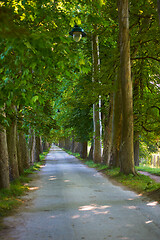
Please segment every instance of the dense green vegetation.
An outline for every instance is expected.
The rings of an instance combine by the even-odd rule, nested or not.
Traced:
[[[126,175],[131,174],[136,175],[135,165],[139,165],[139,159],[143,157],[143,162],[151,163],[151,159],[147,157],[151,153],[158,153],[160,145],[160,70],[159,66],[160,58],[159,44],[160,36],[159,14],[157,0],[135,1],[115,1],[101,0],[97,1],[83,0],[79,1],[27,0],[9,0],[0,2],[0,145],[0,188],[9,189],[12,181],[17,179],[33,164],[40,161],[39,154],[53,142],[73,152],[79,152],[82,158],[90,158],[96,163],[118,168],[120,172]],[[81,26],[88,35],[79,42],[74,42],[69,33],[75,23]],[[129,13],[129,17],[125,18],[121,12]],[[86,148],[91,145],[89,155]],[[103,145],[103,156],[101,151]]]
[[[48,153],[46,152],[40,155],[40,157],[41,161],[37,163],[34,163],[34,165],[24,171],[23,175],[22,175],[17,179],[12,182],[11,183],[10,189],[1,189],[0,192],[0,217],[5,216],[12,211],[21,204],[23,203],[23,199],[20,197],[23,195],[28,191],[29,191],[29,186],[28,184],[32,179],[30,174],[35,174],[38,170],[39,172],[40,168],[44,163],[45,155]]]

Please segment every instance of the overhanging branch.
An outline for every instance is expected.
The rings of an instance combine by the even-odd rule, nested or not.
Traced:
[[[153,57],[147,56],[145,57],[139,57],[131,58],[131,60],[141,60],[148,59],[152,59],[156,61],[160,62],[160,59]]]

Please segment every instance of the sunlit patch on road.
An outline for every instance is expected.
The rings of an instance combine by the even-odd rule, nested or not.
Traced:
[[[40,187],[29,187],[30,192],[31,191],[40,189],[38,188]]]
[[[144,222],[147,224],[154,222],[153,221],[153,220],[149,220],[149,221]]]
[[[75,219],[80,218],[80,215],[76,215],[72,216],[72,219]]]
[[[47,180],[52,181],[53,181],[57,179],[56,176],[49,176],[51,177]]]
[[[159,203],[156,201],[152,202],[151,202],[146,205],[148,206],[155,206]]]

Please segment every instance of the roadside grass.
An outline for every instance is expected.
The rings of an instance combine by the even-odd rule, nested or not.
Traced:
[[[109,168],[108,166],[99,164],[96,164],[91,160],[87,161],[84,161],[84,162],[88,167],[95,168],[99,171],[102,172],[113,180],[115,180],[123,185],[136,192],[144,194],[149,195],[151,196],[152,192],[154,192],[160,189],[160,183],[157,183],[148,176],[143,175],[141,174],[137,174],[135,177],[133,174],[127,175],[122,174],[124,173],[120,173],[120,169],[118,168]],[[159,201],[160,201],[160,197],[159,199],[155,199]],[[143,169],[142,167],[141,169]]]
[[[140,164],[141,165],[135,168],[139,171],[143,171],[148,172],[155,175],[160,176],[160,168],[154,168],[148,165],[144,165]]]
[[[45,164],[44,163],[45,157],[48,152],[42,152],[44,153],[40,154],[40,162],[34,163],[34,165],[30,167],[31,168],[25,170],[23,175],[22,175],[17,179],[11,182],[10,187],[10,189],[0,189],[0,217],[2,217],[7,216],[7,215],[21,204],[23,203],[23,201],[20,197],[24,195],[28,190],[29,192],[29,186],[28,188],[27,183],[31,181],[32,178],[28,175],[30,174],[34,174],[38,171],[40,170],[41,165]]]

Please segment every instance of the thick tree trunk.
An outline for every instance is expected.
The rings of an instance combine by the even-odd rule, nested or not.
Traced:
[[[12,119],[12,121],[9,127],[7,127],[7,138],[8,152],[9,162],[10,172],[10,176],[11,180],[17,179],[19,176],[18,160],[17,155],[17,127],[16,120],[14,119]]]
[[[29,162],[29,154],[27,145],[25,135],[23,131],[20,131],[19,134],[19,148],[21,153],[19,154],[21,154],[21,158],[23,169],[28,169],[30,165]]]
[[[120,171],[124,173],[125,174],[131,174],[129,173],[135,174],[134,160],[133,137],[133,108],[132,85],[131,77],[130,54],[130,50],[129,27],[129,19],[128,4],[128,0],[118,0],[118,4],[119,24],[119,29],[120,51],[120,75],[122,94],[122,142],[121,146],[120,167]]]
[[[9,175],[9,168],[8,155],[7,140],[6,136],[6,132],[5,128],[1,125],[0,126],[0,188],[5,188],[9,189],[10,188]]]
[[[112,97],[111,97],[108,113],[109,114],[105,113],[104,116],[103,123],[104,127],[104,131],[103,148],[103,156],[102,160],[103,164],[107,164],[108,165],[110,161],[111,148],[112,144],[112,126],[113,110],[113,101]]]
[[[40,161],[40,157],[39,156],[41,152],[41,146],[40,137],[39,136],[35,136],[35,151],[34,158],[35,162],[39,162]]]
[[[83,142],[82,145],[82,152],[81,156],[83,159],[87,159],[87,149],[88,143],[87,142]]]
[[[112,144],[111,157],[109,165],[115,167],[119,167],[120,165],[119,156],[121,140],[122,119],[122,112],[121,95],[121,87],[119,79],[117,78],[115,81],[115,89],[116,89],[113,95],[113,113],[112,130]]]

